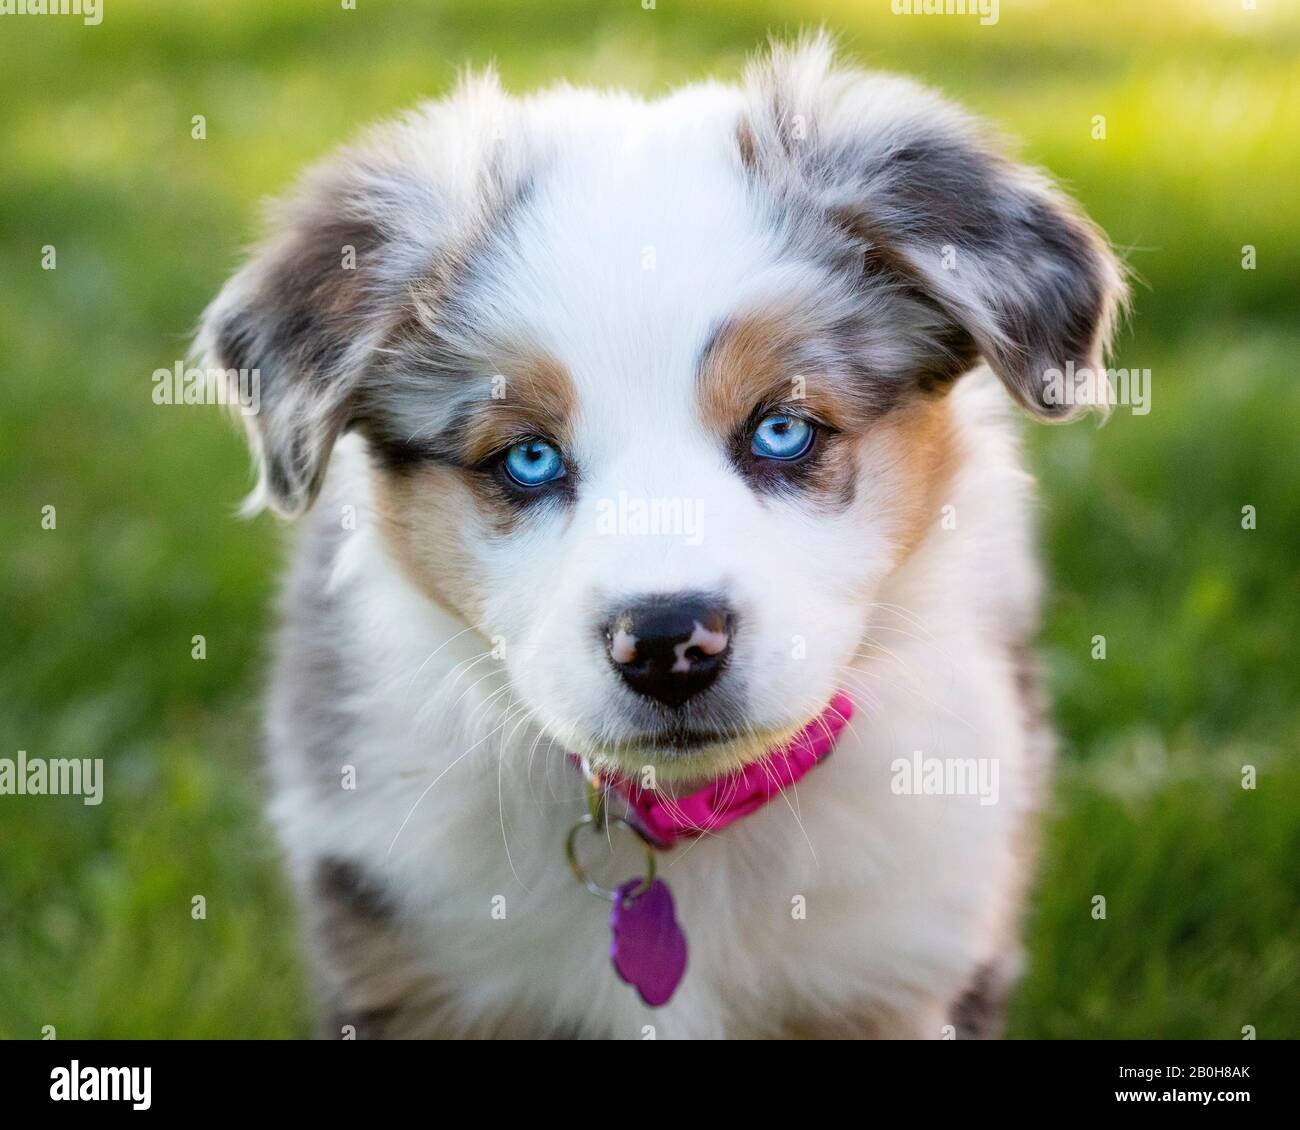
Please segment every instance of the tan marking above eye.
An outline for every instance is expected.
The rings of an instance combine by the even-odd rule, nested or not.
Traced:
[[[859,401],[847,383],[853,377],[806,364],[810,355],[834,356],[837,351],[809,328],[809,319],[797,308],[767,307],[732,319],[719,328],[703,353],[697,377],[700,412],[707,429],[718,436],[729,436],[759,408],[795,411],[840,429],[850,429],[863,423]]]
[[[506,351],[498,358],[504,383],[499,386],[503,395],[475,401],[471,406],[465,433],[463,456],[468,465],[475,465],[525,436],[539,436],[554,442],[563,448],[566,444],[577,404],[577,392],[565,365],[538,349],[520,347]]]
[[[700,408],[706,426],[717,435],[727,435],[752,412],[755,406],[774,396],[783,400],[791,394],[792,382],[788,369],[790,328],[776,313],[760,313],[737,319],[723,326],[710,343],[703,357],[699,377]]]

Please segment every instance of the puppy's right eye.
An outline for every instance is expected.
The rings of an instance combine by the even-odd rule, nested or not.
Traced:
[[[566,468],[563,459],[555,447],[544,440],[534,439],[519,443],[508,449],[502,462],[507,475],[516,484],[525,488],[536,488],[555,481],[565,476]]]

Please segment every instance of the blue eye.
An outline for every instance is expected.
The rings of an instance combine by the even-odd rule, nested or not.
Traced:
[[[799,458],[809,450],[813,441],[815,429],[808,421],[786,414],[774,414],[763,419],[755,430],[751,445],[751,453],[766,459],[789,461]]]
[[[564,463],[558,451],[550,444],[541,440],[530,440],[515,445],[507,451],[504,461],[506,472],[513,481],[523,487],[537,487],[561,478],[567,473]]]

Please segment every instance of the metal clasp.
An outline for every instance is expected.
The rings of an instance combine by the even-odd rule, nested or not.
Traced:
[[[645,893],[654,882],[656,870],[655,846],[641,831],[628,821],[618,817],[610,818],[606,812],[605,789],[599,775],[594,773],[584,764],[583,768],[589,782],[588,804],[589,812],[578,820],[569,831],[566,841],[566,858],[575,876],[591,893],[611,902],[618,901],[619,891],[601,885],[592,878],[578,856],[577,844],[580,833],[587,828],[597,835],[605,833],[612,827],[629,833],[635,837],[642,846],[645,856],[646,873],[639,887],[625,897],[630,902]]]

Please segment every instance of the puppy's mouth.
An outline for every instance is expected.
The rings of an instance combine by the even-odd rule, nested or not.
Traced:
[[[776,726],[748,726],[742,731],[682,725],[669,725],[613,742],[594,743],[581,740],[569,743],[572,751],[587,759],[594,768],[630,777],[638,776],[651,767],[658,781],[678,787],[701,786],[736,772],[768,756],[818,724],[823,711],[809,717]]]
[[[674,727],[632,739],[622,744],[621,748],[631,752],[648,755],[665,752],[675,755],[687,754],[714,746],[724,745],[737,739],[740,735],[719,730],[688,727]]]

